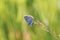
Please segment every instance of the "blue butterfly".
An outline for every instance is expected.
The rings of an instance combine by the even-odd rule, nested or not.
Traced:
[[[24,18],[29,26],[33,26],[32,25],[34,21],[34,18],[31,16],[24,16]]]

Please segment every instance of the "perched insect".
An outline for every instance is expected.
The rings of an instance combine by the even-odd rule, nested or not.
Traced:
[[[29,26],[33,26],[32,25],[34,21],[34,18],[32,16],[28,15],[26,16],[24,16],[24,18]]]

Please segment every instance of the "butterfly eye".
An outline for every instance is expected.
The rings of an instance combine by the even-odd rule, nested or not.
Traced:
[[[25,21],[26,21],[29,26],[32,26],[34,19],[32,16],[24,16]]]

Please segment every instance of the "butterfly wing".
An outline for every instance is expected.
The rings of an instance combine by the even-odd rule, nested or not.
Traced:
[[[24,16],[24,18],[29,26],[33,26],[32,25],[34,21],[34,18],[31,16]]]

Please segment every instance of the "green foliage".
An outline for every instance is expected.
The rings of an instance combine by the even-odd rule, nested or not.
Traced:
[[[0,40],[60,40],[60,8],[59,7],[60,5],[58,5],[60,1],[60,0],[0,0]],[[50,31],[50,33],[47,32],[42,29],[37,25],[33,25],[32,27],[29,27],[29,24],[28,26],[24,19],[25,14],[26,15],[32,15],[33,16],[35,21],[38,20],[45,24],[46,24]]]

